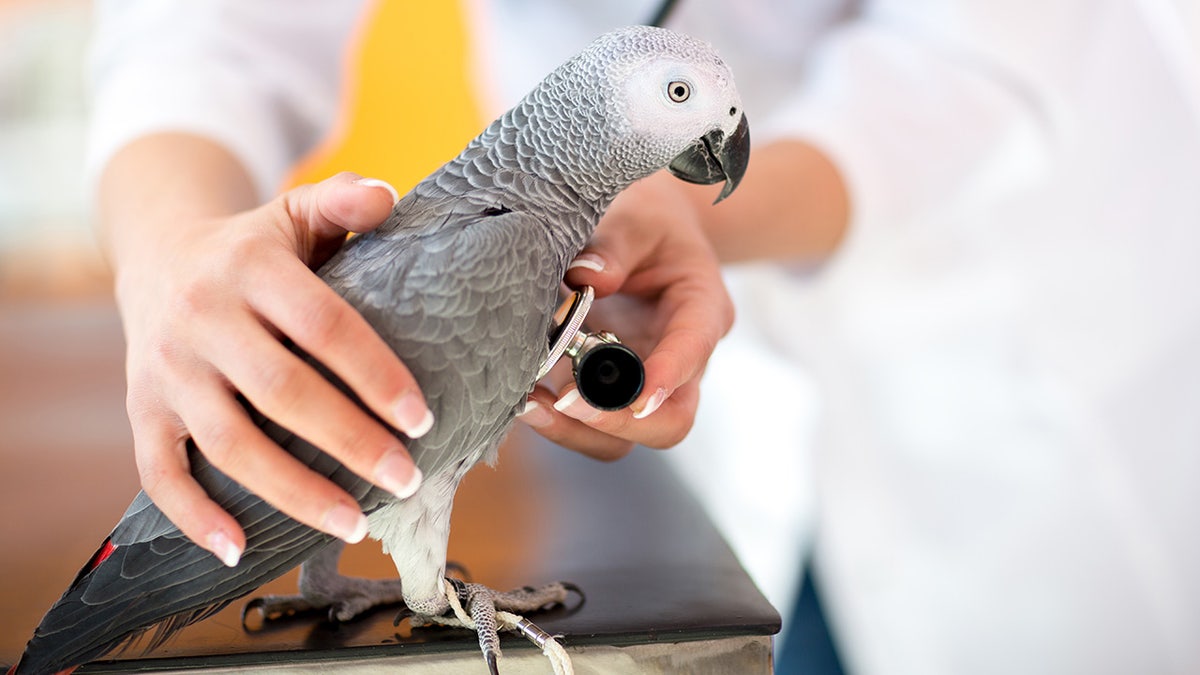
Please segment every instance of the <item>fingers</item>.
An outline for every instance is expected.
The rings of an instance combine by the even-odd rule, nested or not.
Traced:
[[[161,420],[138,419],[131,406],[131,416],[136,460],[143,489],[157,506],[187,537],[212,553],[225,564],[231,567],[236,566],[245,547],[244,533],[237,521],[212,500],[190,474],[185,452],[186,432]]]
[[[328,532],[352,544],[362,540],[367,531],[367,521],[352,497],[275,445],[250,419],[231,393],[214,380],[189,392],[187,400],[179,407],[180,425],[165,424],[166,415],[142,415],[134,425],[138,465],[144,489],[157,506],[189,537],[230,566],[236,565],[245,546],[245,537],[238,523],[216,503],[191,476],[186,451],[185,427],[212,465],[273,506],[308,526]]]
[[[632,441],[599,431],[554,409],[557,396],[543,387],[539,387],[530,395],[525,409],[518,419],[532,427],[541,435],[555,443],[602,461],[613,461],[627,455],[635,445]]]
[[[293,223],[301,224],[320,235],[339,236],[348,232],[364,232],[374,228],[386,219],[392,208],[399,199],[399,195],[394,187],[382,180],[362,177],[350,172],[343,172],[318,183],[300,186],[281,195],[281,204]]]
[[[734,317],[733,304],[724,285],[716,259],[703,248],[677,250],[671,258],[653,263],[645,269],[631,268],[622,261],[653,259],[654,240],[640,237],[597,237],[569,267],[568,284],[593,285],[601,298],[619,290],[625,294],[649,296],[657,321],[661,323],[659,340],[648,355],[643,355],[646,374],[644,390],[630,407],[638,419],[648,417],[681,386],[699,376],[719,341],[730,330]]]
[[[664,401],[651,419],[637,419],[629,409],[618,411],[598,411],[572,396],[573,386],[564,390],[561,397],[543,387],[538,387],[529,398],[529,403],[518,419],[551,441],[601,461],[611,461],[626,456],[636,444],[654,448],[668,448],[681,442],[692,427],[699,394],[698,382],[692,381],[680,386],[671,398]],[[554,406],[565,399],[569,404],[561,410]]]
[[[435,421],[413,377],[391,349],[358,312],[293,257],[280,252],[262,266],[246,271],[244,292],[251,309],[333,373],[382,419],[414,439],[423,436]],[[392,434],[313,370],[273,340],[259,340],[239,350],[223,350],[221,368],[238,388],[267,416],[322,448],[356,473],[403,498],[413,494],[421,479],[408,454]]]
[[[252,309],[268,323],[327,368],[381,418],[414,439],[429,431],[434,419],[410,372],[358,312],[293,257],[277,251],[272,259],[244,273],[244,294]],[[325,450],[356,473],[403,498],[413,494],[421,478],[406,451],[390,433],[324,379],[277,344],[264,341],[240,354],[228,354],[222,365],[234,383],[264,414]],[[320,183],[291,190],[278,200],[287,217],[302,233],[359,231],[376,226],[396,202],[396,192],[384,182],[344,173]]]
[[[683,385],[699,378],[720,339],[727,334],[732,325],[734,313],[732,303],[723,286],[715,287],[703,281],[679,283],[664,292],[660,305],[668,315],[659,342],[644,360],[646,382],[644,391],[631,406],[636,418],[641,419],[650,416]]]
[[[410,496],[419,485],[420,475],[403,445],[387,428],[377,422],[315,370],[259,328],[263,335],[258,339],[244,339],[240,336],[252,337],[255,327],[247,324],[233,341],[232,347],[214,358],[214,364],[260,412],[277,423],[322,449],[355,473],[402,498]],[[231,419],[238,411],[227,408],[218,412],[229,426],[227,430],[237,441],[251,446],[253,453],[265,453],[256,427],[247,423],[234,425]],[[208,456],[211,449],[196,437],[201,448]],[[207,406],[217,408],[217,401],[209,400]]]
[[[653,299],[642,308],[624,302],[621,309],[595,319],[607,328],[629,315],[629,328],[654,324],[649,342],[654,346],[643,361],[647,382],[637,399],[624,411],[599,412],[579,396],[574,383],[566,384],[555,397],[548,388],[537,389],[520,419],[551,440],[601,460],[616,459],[628,453],[634,442],[656,448],[667,448],[681,441],[691,429],[700,397],[700,377],[719,340],[729,331],[733,320],[733,306],[715,267],[707,274],[681,275],[659,271],[655,282],[634,281],[612,265],[588,267],[588,276],[601,285],[629,288],[642,287]],[[590,253],[595,263],[604,260],[593,249]]]
[[[349,232],[361,233],[375,228],[385,220],[399,199],[398,192],[389,184],[379,179],[365,178],[349,172],[344,172],[318,183],[300,186],[281,195],[268,208],[274,207],[280,211],[278,219],[284,227],[290,229],[300,245],[297,253],[315,267],[323,262],[337,250]]]
[[[383,419],[412,438],[420,438],[433,424],[433,417],[412,375],[391,349],[358,312],[328,286],[292,259],[281,256],[277,263],[263,268],[247,279],[246,297],[252,308],[277,329],[334,373]],[[249,377],[258,365],[239,358]],[[257,357],[267,356],[260,351]]]
[[[643,352],[646,381],[642,392],[626,411],[600,412],[587,405],[570,384],[552,402],[549,390],[535,391],[523,420],[550,439],[599,458],[623,455],[631,442],[665,448],[682,440],[692,426],[699,398],[699,379],[719,340],[729,331],[733,320],[733,304],[724,286],[717,258],[690,206],[672,182],[649,179],[632,187],[616,200],[590,242],[568,268],[567,286],[593,285],[598,298],[619,294],[620,301],[597,301],[589,326],[611,330]]]
[[[178,222],[160,248],[130,261],[128,278],[159,281],[122,285],[118,293],[128,340],[129,412],[145,492],[187,536],[228,563],[235,563],[246,543],[241,527],[191,477],[185,448],[189,436],[215,467],[294,519],[351,542],[363,538],[366,520],[354,500],[337,485],[316,474],[270,440],[251,420],[236,396],[239,391],[263,414],[321,448],[360,476],[402,497],[412,495],[422,478],[399,438],[280,340],[291,341],[325,366],[383,421],[415,438],[429,430],[433,419],[412,376],[367,322],[309,269],[319,248],[339,246],[347,231],[369,230],[384,219],[395,202],[394,189],[345,173],[320,184],[299,188],[262,207],[229,218]]]
[[[353,498],[335,485],[311,470],[274,443],[251,420],[245,411],[225,388],[213,383],[194,392],[180,407],[180,415],[196,443],[211,463],[228,476],[239,476],[238,482],[270,504],[302,523],[329,533],[351,543],[359,542],[367,533],[367,521]]]

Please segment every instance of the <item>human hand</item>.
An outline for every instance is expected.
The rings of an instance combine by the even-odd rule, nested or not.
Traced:
[[[716,345],[733,324],[733,305],[722,280],[718,260],[701,227],[695,199],[685,191],[695,189],[662,172],[630,186],[614,201],[588,245],[568,271],[567,284],[573,288],[591,284],[598,298],[586,321],[590,327],[612,331],[645,359],[645,387],[631,407],[618,411],[598,411],[583,401],[569,377],[560,376],[557,395],[545,381],[532,392],[525,411],[519,418],[548,439],[598,459],[614,460],[627,454],[636,443],[658,448],[668,447],[682,441],[693,424],[699,398],[699,380]]]
[[[395,190],[383,183],[342,174],[317,184],[298,187],[258,208],[227,217],[179,220],[153,230],[124,251],[117,269],[117,295],[127,339],[128,410],[142,486],[161,510],[192,540],[232,566],[245,548],[245,534],[234,518],[219,507],[191,477],[185,448],[189,436],[215,467],[296,520],[354,543],[366,535],[367,521],[352,496],[294,459],[255,426],[236,397],[239,392],[263,414],[318,446],[359,475],[402,497],[415,492],[421,477],[400,440],[283,345],[289,339],[333,371],[382,419],[415,438],[427,431],[433,419],[412,376],[366,321],[312,272],[342,244],[348,231],[369,231],[385,219],[396,199]]]

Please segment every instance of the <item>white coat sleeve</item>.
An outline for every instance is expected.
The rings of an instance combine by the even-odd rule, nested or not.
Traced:
[[[1063,134],[1065,112],[1057,100],[1056,79],[1078,61],[1088,3],[1061,1],[1056,3],[996,2],[989,0],[885,0],[866,4],[861,13],[835,27],[814,49],[803,80],[765,122],[761,138],[799,137],[823,149],[839,166],[851,195],[854,213],[851,232],[949,218],[1029,183],[1045,171]]]
[[[91,88],[87,176],[91,186],[114,152],[142,135],[166,131],[188,132],[211,138],[232,152],[250,172],[262,200],[276,192],[289,167],[329,129],[337,112],[346,47],[362,12],[362,1],[325,2],[320,0],[99,0],[94,7],[94,28],[88,66]]]

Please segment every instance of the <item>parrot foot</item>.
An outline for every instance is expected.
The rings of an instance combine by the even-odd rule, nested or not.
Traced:
[[[498,675],[497,662],[500,656],[499,630],[507,630],[520,633],[540,648],[551,661],[556,675],[566,675],[574,672],[569,657],[555,637],[518,614],[542,611],[565,604],[569,593],[574,592],[583,597],[582,591],[573,584],[558,582],[537,588],[527,587],[507,592],[499,592],[478,584],[447,578],[445,582],[446,598],[450,605],[450,611],[440,616],[412,616],[413,626],[436,625],[464,627],[476,631],[484,658],[492,675]]]
[[[242,613],[243,628],[248,631],[254,630],[246,619],[257,612],[261,618],[261,625],[307,613],[326,611],[330,622],[348,622],[377,607],[403,603],[400,580],[377,580],[341,577],[335,588],[318,593],[305,593],[289,596],[266,596],[250,600],[244,607]]]
[[[248,631],[254,630],[247,624],[247,617],[256,611],[261,617],[262,625],[301,614],[326,610],[331,622],[347,622],[376,607],[403,603],[400,579],[367,579],[341,576],[337,570],[337,563],[343,549],[341,542],[336,542],[316,554],[302,565],[299,580],[299,596],[267,596],[249,601],[244,607],[242,613],[243,628]]]

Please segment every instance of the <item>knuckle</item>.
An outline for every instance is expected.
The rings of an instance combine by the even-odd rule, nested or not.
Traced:
[[[363,353],[361,363],[369,363],[370,367],[361,372],[355,373],[356,379],[353,384],[356,391],[360,391],[369,405],[390,404],[410,396],[415,396],[423,400],[423,394],[417,382],[407,367],[393,351],[385,345],[378,351],[379,355],[375,357],[375,350]]]
[[[283,483],[255,484],[255,492],[273,506],[293,518],[308,525],[314,525],[315,514],[319,512],[318,502],[322,501],[314,495],[302,492],[303,485]]]
[[[718,341],[724,333],[714,334],[707,331],[696,331],[692,336],[694,343],[694,347],[702,362],[706,360],[712,353],[715,349]]]
[[[192,437],[198,449],[221,471],[232,476],[239,473],[243,466],[244,454],[238,451],[240,444],[236,426],[222,422],[213,422],[195,430]]]
[[[157,495],[171,492],[167,488],[173,477],[172,473],[169,468],[155,458],[152,452],[142,451],[136,453],[136,464],[139,476],[139,480],[145,492],[153,498]]]
[[[688,328],[679,330],[673,335],[671,345],[660,345],[661,354],[664,358],[660,367],[665,369],[664,376],[675,386],[680,386],[690,379],[689,373],[700,372],[716,347],[719,336],[703,330]]]
[[[177,419],[171,416],[165,416],[154,410],[134,406],[130,415],[133,440],[134,457],[140,481],[148,494],[159,490],[159,485],[172,483],[186,473],[179,455],[182,445],[179,425]]]
[[[300,362],[293,359],[285,359],[277,363],[266,365],[258,370],[254,387],[256,395],[251,398],[262,408],[264,413],[268,413],[274,416],[285,415],[297,408],[303,395],[303,387],[305,380],[304,366]]]
[[[172,291],[173,301],[178,313],[187,317],[202,317],[211,313],[216,303],[212,286],[205,278],[193,277],[183,282]]]
[[[251,269],[247,267],[246,262],[259,260],[262,256],[264,249],[264,240],[262,234],[255,228],[246,228],[231,235],[222,247],[216,258],[222,276],[218,277],[223,279],[234,278]]]
[[[329,298],[322,297],[312,302],[303,312],[299,319],[296,338],[311,349],[320,351],[340,342],[340,338],[348,322],[355,317],[350,316],[348,306]]]
[[[187,347],[178,341],[172,340],[165,337],[155,340],[150,344],[146,355],[147,363],[133,373],[131,379],[136,378],[141,382],[149,383],[154,380],[187,380],[186,372],[189,362],[189,358],[185,352]]]
[[[126,412],[132,426],[135,430],[151,423],[156,416],[153,404],[155,397],[143,387],[130,384],[127,390],[125,400]]]
[[[389,433],[383,438],[385,434],[376,424],[367,420],[355,423],[338,425],[340,437],[336,441],[336,447],[330,449],[331,453],[358,473],[372,468],[375,462],[385,453],[390,441],[395,441]]]

